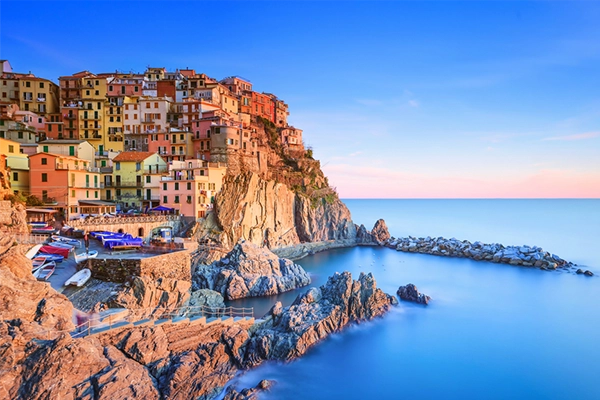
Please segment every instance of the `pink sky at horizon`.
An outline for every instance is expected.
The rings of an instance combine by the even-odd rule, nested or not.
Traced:
[[[375,168],[362,169],[340,164],[324,166],[324,171],[331,185],[337,189],[340,198],[396,198],[419,199],[431,198],[448,199],[452,198],[461,199],[471,198],[475,199],[522,198],[567,198],[596,199],[600,198],[600,171],[586,172],[579,172],[560,170],[542,170],[536,173],[520,176],[500,176],[490,179],[484,179],[480,177],[457,177],[434,175],[422,175],[402,173]]]

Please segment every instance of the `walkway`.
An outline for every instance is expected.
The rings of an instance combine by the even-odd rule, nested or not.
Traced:
[[[254,308],[238,308],[234,307],[216,308],[204,306],[186,306],[175,310],[155,308],[151,309],[135,309],[131,316],[129,309],[109,309],[93,316],[77,326],[74,331],[63,331],[75,338],[89,336],[117,329],[129,327],[156,326],[160,325],[173,324],[204,325],[208,326],[216,324],[231,325],[235,322],[241,321],[254,322]],[[139,319],[139,314],[154,315],[159,315],[160,319],[154,317]]]

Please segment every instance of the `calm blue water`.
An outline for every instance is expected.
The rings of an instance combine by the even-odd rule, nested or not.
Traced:
[[[325,340],[300,359],[287,364],[268,363],[239,377],[233,385],[240,388],[255,386],[261,379],[274,379],[278,383],[261,399],[397,398],[415,396],[424,399],[600,399],[600,347],[597,336],[600,331],[600,279],[583,277],[571,273],[528,269],[496,264],[397,252],[389,249],[360,247],[319,253],[299,261],[312,276],[314,285],[321,285],[333,272],[347,270],[357,276],[360,271],[372,271],[380,287],[391,294],[400,286],[411,282],[434,299],[428,307],[402,303],[385,317],[350,328]],[[499,243],[537,245],[600,274],[600,200],[346,200],[355,222],[364,224],[370,229],[377,218],[384,218],[393,236],[440,236]],[[267,310],[277,298],[288,305],[303,289],[277,297],[256,299],[242,303],[254,306],[258,315]]]

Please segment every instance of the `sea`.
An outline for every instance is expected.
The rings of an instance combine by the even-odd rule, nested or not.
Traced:
[[[297,261],[311,275],[313,287],[321,285],[335,272],[350,271],[356,279],[360,272],[371,272],[384,292],[395,294],[399,286],[413,283],[422,292],[432,297],[429,307],[403,302],[381,318],[349,327],[316,345],[303,357],[288,363],[268,362],[235,378],[230,384],[239,389],[255,386],[262,378],[277,381],[271,390],[260,395],[260,399],[570,399],[600,399],[600,200],[558,199],[536,200],[364,200],[346,199],[354,221],[371,229],[377,219],[384,218],[392,236],[439,237],[513,245],[536,245],[595,273],[592,278],[570,272],[543,270],[462,259],[398,252],[388,248],[358,247],[321,252]],[[264,314],[278,300],[288,306],[306,287],[282,295],[239,301],[235,305],[253,306],[257,317]]]

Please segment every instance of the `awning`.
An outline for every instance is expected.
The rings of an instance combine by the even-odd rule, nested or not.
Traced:
[[[80,206],[82,205],[93,206],[110,207],[114,207],[117,205],[114,203],[105,201],[95,200],[79,200],[78,202]]]
[[[162,206],[158,206],[156,207],[149,210],[151,211],[172,211],[175,209]]]
[[[45,209],[29,208],[31,209],[26,209],[26,212],[37,213],[55,213],[58,211],[54,210]]]

